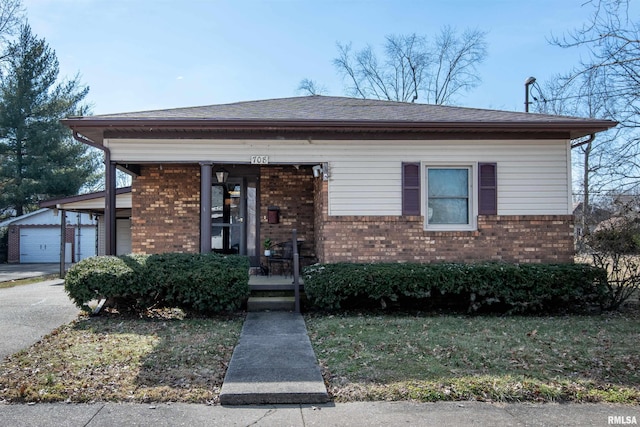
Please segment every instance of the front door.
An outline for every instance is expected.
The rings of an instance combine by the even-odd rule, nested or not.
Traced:
[[[228,182],[212,184],[212,249],[217,252],[228,254],[246,254],[245,223],[245,219],[246,203],[244,203],[244,194],[242,180],[229,180]]]

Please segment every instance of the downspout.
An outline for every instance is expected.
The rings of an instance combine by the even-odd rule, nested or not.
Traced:
[[[595,134],[591,134],[588,139],[582,142],[571,145],[571,149],[579,147],[584,145],[588,145],[588,146],[585,152],[585,164],[583,174],[583,184],[584,194],[582,208],[582,212],[581,223],[582,233],[579,237],[581,242],[583,241],[585,234],[589,234],[589,230],[587,228],[587,216],[590,209],[590,201],[588,185],[589,161],[589,154],[591,150],[591,144],[594,140],[596,135]]]
[[[75,130],[73,130],[73,138],[82,143],[93,147],[102,150],[105,155],[104,164],[105,162],[105,255],[116,255],[116,209],[115,166],[111,161],[111,154],[108,148],[80,134]]]

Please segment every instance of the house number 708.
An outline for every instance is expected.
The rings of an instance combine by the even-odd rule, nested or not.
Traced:
[[[251,156],[250,160],[251,164],[268,164],[269,162],[269,157],[265,155],[260,155],[262,156]]]

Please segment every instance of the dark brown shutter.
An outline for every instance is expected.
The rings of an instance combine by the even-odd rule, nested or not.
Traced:
[[[497,163],[479,163],[478,166],[479,171],[478,212],[481,215],[497,215]]]
[[[420,163],[402,163],[402,215],[420,215]]]

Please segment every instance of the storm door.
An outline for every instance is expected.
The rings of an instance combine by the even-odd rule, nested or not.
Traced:
[[[242,180],[235,180],[229,179],[228,182],[212,184],[212,249],[216,252],[227,254],[246,254],[245,220],[246,204]]]

